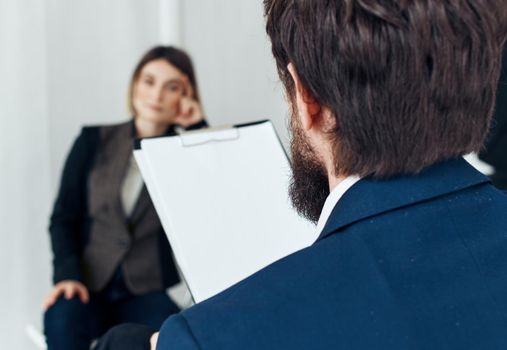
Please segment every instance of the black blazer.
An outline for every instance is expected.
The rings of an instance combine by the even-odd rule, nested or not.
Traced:
[[[88,194],[89,178],[97,158],[101,127],[96,126],[92,127],[85,127],[75,142],[69,154],[64,167],[59,190],[51,217],[49,229],[54,256],[53,261],[54,273],[52,282],[57,283],[63,280],[70,279],[85,282],[83,271],[82,256],[89,241],[91,228],[94,223],[89,211]],[[162,273],[162,286],[166,288],[178,282],[179,279],[166,236],[161,227],[158,235],[159,243],[160,266]],[[188,128],[187,130],[204,127],[208,124],[204,121]],[[167,134],[174,134],[174,126],[168,129]],[[134,141],[134,125],[131,121],[132,139]]]

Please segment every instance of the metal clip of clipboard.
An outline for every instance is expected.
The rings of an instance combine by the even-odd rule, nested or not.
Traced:
[[[222,126],[213,128],[209,128],[190,131],[184,132],[179,134],[180,142],[183,147],[191,147],[198,146],[213,142],[221,142],[232,141],[236,140],[240,138],[240,134],[238,128],[231,125]]]

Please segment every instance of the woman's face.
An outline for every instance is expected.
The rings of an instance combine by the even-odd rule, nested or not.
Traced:
[[[187,76],[183,74],[180,70],[163,59],[158,59],[149,62],[143,67],[137,80],[134,84],[133,95],[133,105],[136,112],[136,117],[145,119],[148,121],[159,124],[171,124],[179,112],[181,99],[187,92],[189,83]]]

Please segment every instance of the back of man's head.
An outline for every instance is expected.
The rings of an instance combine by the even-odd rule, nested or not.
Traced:
[[[315,100],[330,110],[336,118],[336,128],[331,136],[335,151],[335,169],[337,174],[383,177],[399,174],[415,173],[435,162],[459,156],[480,149],[488,129],[500,66],[501,46],[506,34],[504,0],[265,0],[267,27],[279,73],[290,99],[294,98],[294,83],[286,67],[292,62],[302,83]]]

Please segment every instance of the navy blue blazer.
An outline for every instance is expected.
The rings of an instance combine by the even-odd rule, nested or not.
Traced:
[[[400,177],[383,181],[363,179],[346,192],[334,209],[321,235],[313,245],[278,261],[214,297],[167,319],[161,330],[157,349],[377,349],[507,349],[507,196],[493,187],[488,180],[460,158],[441,163],[428,168],[416,176]]]

